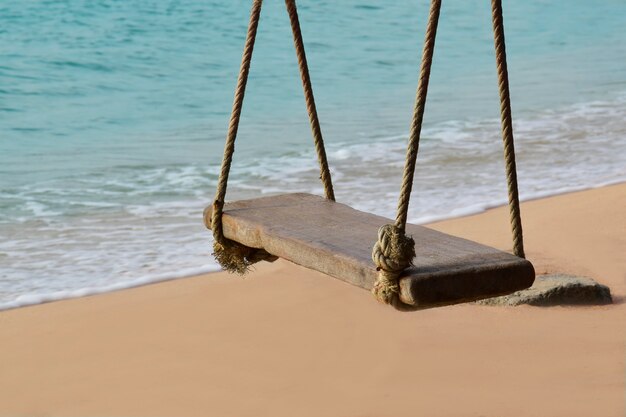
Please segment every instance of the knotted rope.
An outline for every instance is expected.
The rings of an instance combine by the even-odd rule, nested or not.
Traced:
[[[401,190],[399,198],[395,225],[385,225],[380,228],[378,234],[378,240],[373,249],[372,258],[378,271],[378,276],[371,293],[380,301],[387,304],[395,304],[399,290],[398,281],[403,270],[410,266],[415,255],[414,242],[412,238],[406,236],[405,232],[409,202],[412,190],[413,179],[418,151],[431,67],[435,44],[437,28],[440,12],[441,0],[432,0],[431,3],[422,56],[421,67],[412,122],[410,132]]]
[[[235,148],[235,144],[244,98],[262,5],[262,0],[253,0],[247,35],[242,58],[224,152],[212,213],[211,226],[214,238],[214,250],[213,254],[222,267],[228,271],[243,274],[248,271],[251,265],[261,260],[273,257],[262,249],[251,248],[226,238],[223,232],[222,218],[229,173]],[[285,0],[292,28],[296,53],[302,80],[306,104],[320,167],[320,178],[323,184],[326,198],[334,202],[335,198],[322,135],[317,113],[299,22],[295,0]]]
[[[379,272],[377,280],[374,285],[372,292],[378,300],[386,304],[395,305],[399,305],[399,289],[398,278],[402,271],[409,267],[415,255],[415,244],[413,239],[406,236],[404,232],[394,225],[388,224],[381,227],[378,232],[378,239],[374,247],[372,254],[372,258]]]
[[[419,143],[436,35],[438,20],[440,12],[441,0],[432,0],[426,32],[420,74],[403,178],[395,225],[385,225],[378,231],[378,240],[373,249],[372,258],[379,272],[377,280],[372,291],[376,298],[387,304],[396,304],[399,289],[398,280],[403,270],[410,265],[414,255],[414,241],[405,235],[407,216]],[[505,43],[501,0],[492,0],[492,16],[501,108],[501,120],[510,212],[510,218],[513,237],[513,251],[516,256],[524,258],[523,239],[517,181],[514,144]]]

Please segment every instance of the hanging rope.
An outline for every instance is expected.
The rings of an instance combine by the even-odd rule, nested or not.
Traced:
[[[432,0],[426,34],[414,113],[411,128],[402,185],[395,224],[382,226],[378,234],[378,240],[373,249],[372,257],[379,273],[378,278],[372,290],[377,299],[384,303],[398,305],[398,279],[403,270],[409,267],[415,254],[413,239],[406,236],[405,231],[409,202],[412,188],[416,159],[418,153],[421,128],[435,43],[436,33],[441,4],[441,0]],[[501,108],[501,119],[511,224],[513,239],[513,251],[516,256],[525,257],[523,246],[523,238],[518,191],[507,65],[501,0],[492,0],[492,15]]]
[[[371,256],[379,273],[372,292],[380,301],[400,307],[398,279],[403,270],[410,266],[415,255],[415,241],[405,233],[409,205],[418,151],[441,4],[441,0],[431,0],[428,22],[426,30],[419,78],[400,195],[395,223],[381,227]],[[243,273],[254,263],[272,256],[263,250],[250,248],[225,238],[223,233],[222,216],[228,179],[250,66],[262,4],[262,0],[253,0],[250,19],[225,147],[221,170],[212,211],[212,227],[215,240],[213,253],[222,266],[229,271]],[[517,182],[508,79],[501,0],[492,0],[494,38],[501,104],[502,131],[514,246],[514,254],[524,258],[523,241]],[[335,197],[313,94],[295,0],[284,0],[290,19],[306,104],[320,167],[320,175],[327,199],[334,201]]]
[[[328,200],[335,201],[334,192],[320,125],[318,118],[306,57],[295,0],[285,0],[286,7],[289,15],[297,58],[301,76],[306,104],[307,110],[309,116],[311,128],[316,150],[320,167],[320,178],[324,186],[325,196]]]
[[[235,148],[235,144],[250,66],[251,62],[262,5],[262,0],[254,0],[252,5],[250,18],[234,100],[225,146],[221,169],[212,210],[212,228],[214,239],[214,250],[213,254],[222,267],[230,272],[245,273],[253,263],[257,262],[265,257],[265,251],[247,247],[224,237],[222,221],[224,202],[232,159]]]
[[[248,271],[249,267],[258,261],[274,257],[262,249],[251,248],[226,238],[223,233],[222,217],[228,180],[244,98],[262,5],[262,0],[253,0],[249,24],[234,100],[226,141],[220,174],[214,200],[211,220],[214,239],[214,250],[213,254],[222,267],[228,271],[243,274]],[[300,27],[295,0],[285,0],[293,33],[296,52],[302,80],[306,104],[320,167],[320,178],[323,184],[326,198],[334,202],[335,198],[322,135],[315,104]]]
[[[403,270],[410,266],[415,255],[414,242],[412,238],[406,236],[405,232],[410,196],[412,191],[413,179],[418,151],[431,67],[435,44],[437,28],[441,5],[441,0],[432,0],[431,2],[425,38],[413,117],[411,125],[405,165],[395,224],[382,226],[378,233],[378,239],[373,249],[372,258],[379,272],[372,292],[377,299],[386,304],[398,305],[400,303],[398,297],[399,292],[398,279]]]
[[[492,0],[492,14],[496,60],[499,85],[499,90],[501,106],[501,119],[502,137],[504,145],[504,151],[511,225],[513,237],[513,251],[516,256],[524,258],[523,236],[518,191],[514,143],[511,110],[506,53],[502,7],[501,0]]]

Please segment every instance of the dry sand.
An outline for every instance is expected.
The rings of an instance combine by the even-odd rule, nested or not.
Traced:
[[[256,273],[244,280],[221,273],[184,279],[114,293],[0,312],[0,416],[331,416],[625,416],[626,305],[626,184],[613,186],[524,203],[523,209],[527,253],[540,273],[559,271],[589,276],[611,287],[616,304],[602,307],[509,308],[463,305],[403,314],[376,303],[368,292],[282,261],[259,266]],[[507,208],[498,208],[483,214],[434,224],[434,228],[504,249],[510,248]]]

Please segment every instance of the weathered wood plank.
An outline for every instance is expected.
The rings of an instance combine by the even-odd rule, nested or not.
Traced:
[[[366,289],[371,289],[376,279],[377,273],[371,258],[371,251],[376,239],[379,226],[393,221],[382,217],[359,211],[342,204],[328,201],[321,197],[308,194],[286,194],[275,196],[227,203],[223,219],[224,233],[226,237],[251,247],[262,248],[272,254],[298,264],[324,273]],[[401,299],[404,303],[421,308],[471,301],[511,293],[531,286],[534,280],[534,270],[530,262],[490,247],[439,232],[422,226],[407,225],[407,233],[416,240],[416,256],[413,267],[407,270],[400,280]],[[205,225],[210,228],[210,206],[205,212]]]

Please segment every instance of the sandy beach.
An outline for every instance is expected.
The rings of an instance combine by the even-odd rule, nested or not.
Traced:
[[[614,305],[591,307],[494,307],[462,305],[402,314],[376,302],[368,292],[283,261],[258,266],[255,273],[244,279],[221,273],[176,280],[123,291],[0,312],[0,416],[396,416],[625,416],[626,314],[626,183],[523,203],[522,210],[527,254],[539,274],[561,272],[591,277],[611,288]],[[477,215],[436,223],[433,228],[509,251],[511,243],[506,206]]]

